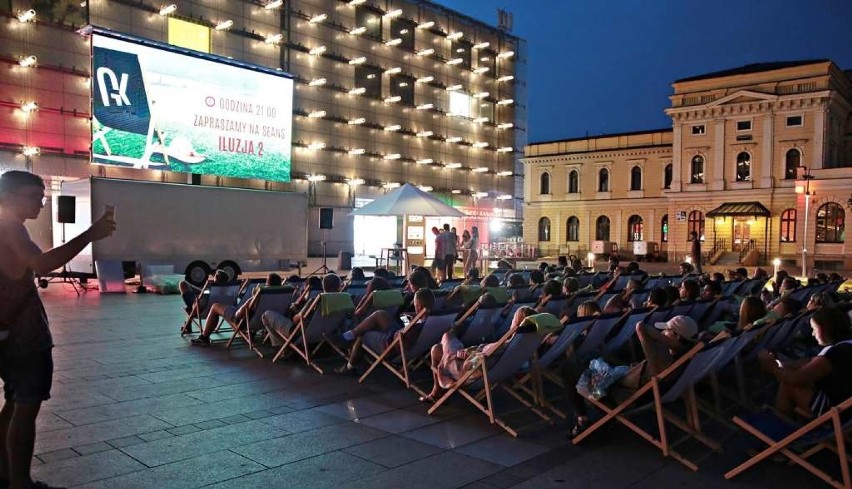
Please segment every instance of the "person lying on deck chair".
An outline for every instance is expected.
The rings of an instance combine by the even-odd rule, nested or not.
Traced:
[[[797,410],[812,417],[818,416],[852,396],[852,328],[849,317],[841,310],[834,308],[821,308],[814,312],[810,322],[814,338],[822,349],[816,357],[796,360],[782,360],[773,352],[764,350],[758,353],[761,368],[775,377],[779,383],[775,406],[778,411],[789,417],[793,417]]]
[[[179,283],[179,291],[184,302],[186,312],[191,315],[195,314],[196,301],[202,309],[206,307],[209,296],[201,294],[203,289],[192,284],[184,280]],[[230,279],[227,273],[224,270],[218,269],[214,272],[213,285],[222,285],[228,283]]]
[[[420,402],[432,403],[439,398],[443,390],[448,389],[460,378],[469,371],[478,368],[483,355],[492,355],[496,348],[508,346],[508,341],[499,341],[465,348],[453,331],[445,333],[442,337],[441,343],[432,347],[430,356],[433,378],[433,387],[429,394],[419,397]],[[512,335],[521,330],[520,326],[528,316],[538,314],[534,308],[524,306],[518,309],[513,318],[509,329],[505,335]]]
[[[255,301],[262,288],[257,286],[253,292],[252,297],[246,300],[239,306],[216,303],[211,307],[208,315],[201,335],[197,338],[192,340],[191,344],[198,346],[206,346],[211,344],[210,335],[217,329],[222,318],[230,323],[235,324],[248,314],[254,307]],[[281,286],[282,280],[278,274],[270,273],[267,277],[265,286]]]
[[[381,333],[374,346],[380,352],[387,348],[396,335],[406,327],[406,323],[399,317],[394,316],[384,310],[379,310],[374,312],[352,329],[345,332],[335,339],[336,343],[348,343],[352,342],[347,363],[334,370],[338,373],[351,373],[355,371],[354,365],[360,357],[363,338],[365,334],[372,331]],[[409,320],[421,314],[424,310],[431,311],[435,303],[435,296],[431,289],[421,288],[414,293],[414,316],[408,316]],[[417,334],[409,335],[406,339],[412,342],[416,341]],[[422,320],[413,326],[415,328],[422,327]]]
[[[285,337],[289,335],[293,325],[303,320],[306,312],[314,306],[314,303],[320,300],[320,296],[318,296],[308,303],[296,314],[290,319],[280,312],[268,310],[263,313],[261,320],[265,330],[268,333],[270,342],[272,346],[279,347],[283,344]],[[323,293],[329,293],[338,292],[342,287],[342,280],[336,274],[330,273],[322,277],[322,285]]]

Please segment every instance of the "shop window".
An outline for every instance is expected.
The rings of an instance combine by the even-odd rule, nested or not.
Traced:
[[[791,149],[786,152],[785,159],[784,179],[793,180],[797,179],[797,170],[801,163],[801,152],[797,149]]]
[[[566,234],[566,241],[571,242],[575,242],[579,241],[579,232],[580,224],[579,220],[576,216],[572,216],[567,219],[566,226],[567,233]]]
[[[637,215],[632,215],[628,220],[628,242],[639,241],[643,241],[644,237],[643,228],[643,220],[641,216]]]
[[[697,155],[692,158],[691,163],[691,172],[690,183],[695,184],[703,184],[705,180],[704,165],[704,157],[700,155]]]
[[[596,231],[595,235],[597,240],[602,241],[610,241],[610,219],[606,216],[602,216],[597,217],[596,224]]]
[[[797,209],[791,209],[793,208],[782,211],[780,223],[780,242],[796,242]]]
[[[752,180],[751,169],[751,155],[746,152],[741,152],[737,155],[736,162],[736,182],[748,182]]]
[[[817,211],[816,224],[816,243],[844,243],[845,239],[845,212],[841,206],[836,203],[830,202],[821,206]]]
[[[538,228],[538,237],[539,241],[550,241],[550,221],[548,217],[543,217],[539,219]]]

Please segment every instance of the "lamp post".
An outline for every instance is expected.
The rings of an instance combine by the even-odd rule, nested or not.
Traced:
[[[810,181],[814,178],[807,166],[799,166],[805,170],[802,177],[806,182],[805,194],[804,235],[803,233],[802,250],[802,262],[801,273],[803,278],[807,278],[807,244],[809,219],[810,195],[809,187]]]

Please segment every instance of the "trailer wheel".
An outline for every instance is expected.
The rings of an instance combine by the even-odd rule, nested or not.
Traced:
[[[210,268],[204,261],[195,261],[188,265],[185,272],[185,277],[186,281],[198,287],[200,287],[204,285],[211,272]]]
[[[235,262],[231,261],[225,261],[218,264],[218,269],[225,271],[228,275],[230,280],[236,280],[241,273],[241,269]]]

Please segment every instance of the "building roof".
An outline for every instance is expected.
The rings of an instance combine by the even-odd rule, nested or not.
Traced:
[[[588,140],[604,138],[617,137],[636,135],[641,135],[655,133],[670,132],[674,131],[672,127],[667,127],[665,128],[618,133],[614,133],[593,135],[589,135],[581,137],[544,141],[528,142],[527,146],[539,145],[563,142],[568,142]]]
[[[767,217],[771,215],[770,211],[760,202],[736,202],[734,203],[724,203],[706,214],[709,218],[720,217]]]
[[[675,83],[689,82],[693,81],[756,73],[771,71],[820,63],[830,62],[830,59],[810,59],[812,60],[783,61],[756,63],[746,65],[734,68],[718,71],[676,80]]]

